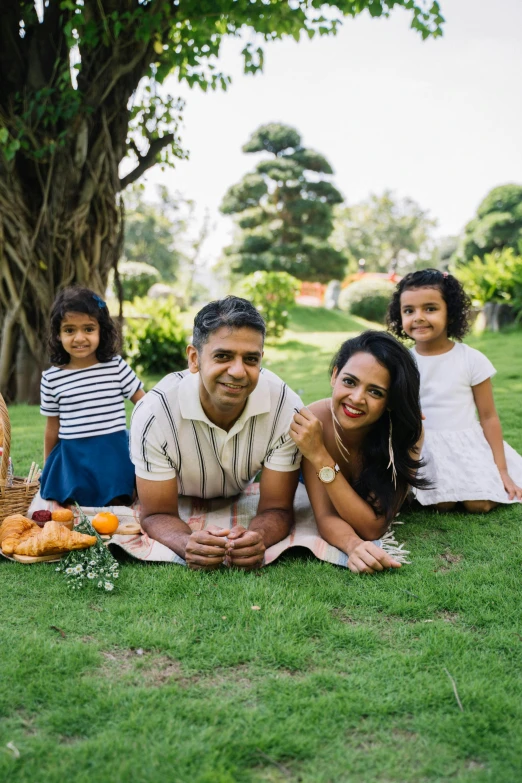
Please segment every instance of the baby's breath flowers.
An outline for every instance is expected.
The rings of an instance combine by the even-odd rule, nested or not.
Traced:
[[[114,590],[114,582],[119,576],[118,563],[110,553],[99,535],[94,529],[83,511],[77,506],[77,510],[80,516],[80,523],[74,527],[76,531],[96,537],[98,542],[88,549],[72,551],[60,561],[55,571],[63,572],[68,583],[72,589],[81,589],[88,581],[106,591]]]

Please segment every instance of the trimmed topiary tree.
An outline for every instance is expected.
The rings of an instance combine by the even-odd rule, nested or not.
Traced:
[[[302,280],[323,282],[343,276],[346,260],[343,254],[335,249],[328,240],[333,228],[332,210],[334,205],[342,202],[342,196],[328,178],[333,172],[329,163],[320,153],[301,147],[301,137],[295,129],[285,125],[272,123],[258,128],[242,150],[247,153],[268,152],[274,157],[258,162],[255,172],[250,173],[226,192],[220,210],[225,214],[235,215],[240,231],[236,242],[225,250],[234,273],[249,274],[261,269],[271,272],[286,272]]]

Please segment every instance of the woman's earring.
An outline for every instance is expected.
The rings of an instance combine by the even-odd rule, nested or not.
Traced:
[[[389,440],[388,444],[389,448],[389,457],[390,459],[386,469],[392,468],[392,479],[395,490],[397,487],[397,475],[394,460],[393,446],[392,439],[392,426],[391,411],[389,414]]]

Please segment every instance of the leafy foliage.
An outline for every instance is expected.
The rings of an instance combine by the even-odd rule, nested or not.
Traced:
[[[119,565],[106,546],[103,540],[93,527],[89,519],[77,504],[76,509],[81,521],[75,526],[75,531],[87,535],[94,536],[97,540],[95,544],[88,549],[74,550],[62,558],[55,570],[64,574],[67,585],[73,589],[80,590],[88,585],[92,587],[111,592],[115,587],[114,582],[119,576]]]
[[[160,275],[157,269],[150,265],[145,263],[134,261],[127,261],[119,264],[118,269],[123,295],[124,301],[131,301],[136,297],[141,297],[145,296],[152,285],[160,280]]]
[[[173,298],[158,301],[146,299],[135,300],[132,306],[136,317],[130,316],[126,319],[124,335],[124,346],[125,354],[135,371],[144,374],[164,374],[186,368],[186,346],[185,331],[179,317],[180,311]]]
[[[333,241],[336,247],[344,252],[354,267],[360,258],[365,260],[364,269],[368,272],[392,270],[411,267],[428,252],[430,230],[436,224],[417,203],[409,198],[397,199],[391,191],[387,190],[380,196],[372,194],[368,200],[355,205],[341,208],[336,211],[335,229]]]
[[[385,279],[368,277],[355,281],[341,291],[338,305],[340,309],[357,316],[379,323],[384,323],[387,310],[395,285],[390,281]]]
[[[424,37],[441,35],[442,18],[438,3],[427,0],[333,0],[327,2],[263,0],[140,0],[19,0],[2,3],[0,30],[0,294],[1,345],[0,386],[5,395],[16,396],[14,365],[17,346],[29,351],[37,371],[45,361],[45,334],[50,305],[60,287],[77,282],[102,293],[121,255],[123,227],[120,193],[156,163],[166,167],[185,155],[179,131],[183,102],[160,89],[169,75],[205,90],[227,87],[231,79],[217,67],[223,39],[245,35],[243,58],[246,73],[262,70],[265,43],[281,38],[334,34],[345,16],[357,16],[368,8],[373,16],[386,16],[399,6],[408,11],[412,27]],[[122,177],[118,168],[125,157],[130,164]]]
[[[516,313],[522,313],[522,256],[516,254],[512,247],[507,247],[502,250],[485,254],[483,258],[476,256],[466,264],[455,268],[454,273],[461,282],[470,297],[481,304],[489,302],[502,302],[511,304]]]
[[[288,324],[289,312],[295,303],[295,298],[299,290],[299,282],[286,272],[279,272],[257,271],[243,279],[238,289],[238,294],[251,301],[262,314],[266,324],[267,336],[276,338],[281,336]]]
[[[246,175],[241,182],[231,187],[225,195],[221,207],[222,213],[235,215],[240,230],[236,242],[224,250],[235,273],[250,274],[260,269],[272,272],[286,272],[302,280],[325,281],[343,276],[346,259],[327,242],[333,228],[332,207],[343,200],[341,194],[324,176],[333,173],[330,165],[322,155],[301,146],[301,137],[295,129],[282,124],[268,124],[257,129],[242,149],[247,153],[267,152],[274,156],[258,163],[255,172]]]
[[[169,282],[176,279],[184,258],[185,236],[192,206],[192,202],[186,200],[178,194],[171,196],[164,187],[159,189],[160,201],[153,204],[144,200],[138,186],[134,186],[126,200],[126,208],[124,242],[124,255],[127,260],[148,264],[156,268],[159,272],[162,280]],[[142,292],[134,295],[143,296]]]
[[[463,238],[454,259],[457,263],[466,264],[476,257],[483,257],[487,254],[505,247],[512,247],[515,251],[522,252],[522,185],[509,184],[494,188],[487,195],[478,207],[477,216],[466,225]]]
[[[121,76],[119,59],[125,51],[126,73],[140,66],[135,75],[135,97],[130,110],[128,144],[139,161],[152,150],[154,163],[164,147],[177,156],[182,155],[177,129],[183,105],[178,99],[159,97],[155,86],[175,70],[179,79],[205,89],[227,88],[230,78],[215,67],[223,38],[238,35],[246,26],[258,37],[247,42],[242,52],[245,72],[255,72],[263,68],[264,53],[259,43],[291,36],[298,40],[303,31],[309,38],[335,33],[344,16],[356,16],[368,7],[372,16],[387,16],[395,6],[407,7],[412,13],[411,26],[424,37],[441,35],[443,19],[438,3],[414,2],[410,0],[355,0],[327,1],[320,4],[331,11],[325,16],[305,0],[292,3],[266,2],[236,2],[232,0],[193,0],[182,4],[151,1],[136,3],[130,0],[104,6],[91,0],[52,0],[37,12],[33,3],[25,0],[6,11],[0,45],[5,50],[1,62],[4,78],[18,70],[17,76],[8,80],[2,91],[12,89],[16,104],[15,114],[2,129],[0,141],[6,159],[10,160],[20,151],[41,158],[52,153],[73,130],[74,120],[83,114],[92,112],[93,86],[100,76],[104,82],[102,99],[107,98]],[[36,49],[40,50],[41,64],[49,73],[30,78],[27,72]],[[69,51],[74,55],[74,79],[70,76]],[[139,79],[146,74],[149,80],[138,90]],[[52,51],[58,55],[58,60],[44,59]],[[63,126],[60,134],[48,133],[59,125]],[[165,141],[156,150],[154,143]]]

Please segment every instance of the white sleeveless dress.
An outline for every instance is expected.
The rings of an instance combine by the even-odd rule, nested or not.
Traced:
[[[500,503],[514,503],[519,501],[509,500],[493,457],[492,452],[477,417],[472,388],[495,374],[496,370],[484,354],[464,344],[455,343],[452,349],[445,354],[433,356],[421,356],[413,347],[412,352],[419,369],[421,380],[420,394],[425,433],[422,457],[426,464],[423,473],[433,484],[433,488],[428,490],[413,490],[418,501],[425,506],[445,502],[472,500],[488,500]],[[504,441],[504,447],[509,475],[517,485],[522,486],[522,457]]]

